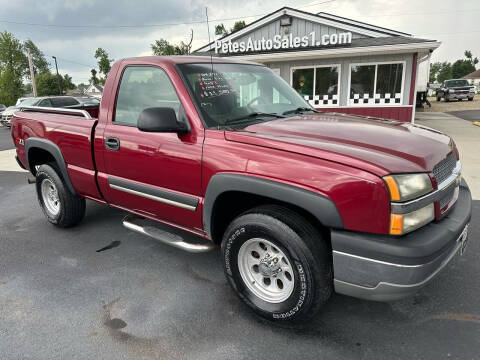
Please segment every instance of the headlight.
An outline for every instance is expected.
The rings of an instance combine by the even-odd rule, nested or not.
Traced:
[[[402,235],[412,231],[421,227],[425,225],[434,219],[434,204],[432,203],[411,213],[403,214],[391,214],[390,229],[390,234],[395,235]]]
[[[470,88],[469,91],[470,92],[474,92],[475,91],[474,88]]]
[[[384,181],[385,181],[389,190],[391,199],[393,201],[399,201],[401,202],[410,200],[421,196],[432,191],[432,184],[428,175],[423,173],[419,174],[410,174],[392,175],[384,177]]]
[[[455,90],[453,89],[449,89],[448,92],[451,93],[455,93]]]

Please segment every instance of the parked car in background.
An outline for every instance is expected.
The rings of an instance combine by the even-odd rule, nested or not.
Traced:
[[[98,98],[90,97],[80,97],[75,99],[85,105],[100,105],[100,101]]]
[[[100,102],[95,99],[88,98],[90,100],[81,100],[86,98],[77,98],[70,96],[48,96],[44,97],[39,97],[23,98],[19,103],[17,100],[17,105],[10,107],[2,114],[1,124],[10,128],[10,120],[14,112],[24,107],[33,107],[56,108],[64,108],[80,110],[85,110],[93,117],[97,117]]]
[[[18,98],[16,103],[15,105],[17,106],[23,102],[24,101],[28,99],[34,99],[34,97],[20,97],[22,98]]]
[[[437,101],[441,101],[442,98],[447,102],[455,99],[460,101],[464,99],[467,99],[472,102],[475,94],[475,88],[472,84],[471,86],[466,79],[453,79],[451,80],[446,80],[442,85],[436,92],[436,97]]]
[[[12,117],[14,112],[18,110],[18,107],[14,106],[9,106],[11,107],[8,107],[2,112],[0,120],[1,125],[8,127],[10,127],[10,121]]]

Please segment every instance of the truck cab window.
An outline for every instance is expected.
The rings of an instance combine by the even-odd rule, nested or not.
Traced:
[[[178,116],[178,112],[180,105],[180,101],[173,86],[165,72],[161,68],[146,66],[132,66],[126,68],[123,73],[118,92],[113,123],[118,125],[137,126],[137,121],[140,114],[144,109],[154,107],[169,107],[173,108]]]

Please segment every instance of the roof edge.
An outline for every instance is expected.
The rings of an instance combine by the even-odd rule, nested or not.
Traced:
[[[290,7],[285,6],[263,16],[242,28],[221,37],[191,52],[194,53],[206,49],[203,51],[208,51],[216,41],[221,41],[229,37],[232,37],[236,34],[268,18],[275,14],[286,10],[299,13],[308,16],[315,17],[345,25],[359,28],[358,33],[367,32],[380,33],[386,35],[397,36],[401,35],[412,36],[412,35],[394,30],[380,27],[355,20],[341,17],[336,15],[325,13],[323,13],[329,16],[324,16],[317,14],[308,12]],[[349,24],[345,21],[329,18],[327,17],[330,16],[339,18],[352,22]]]

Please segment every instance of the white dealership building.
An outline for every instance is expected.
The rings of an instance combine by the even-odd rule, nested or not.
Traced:
[[[414,113],[416,86],[428,66],[430,55],[440,44],[438,41],[418,38],[406,33],[326,13],[313,14],[288,7],[284,7],[267,15],[237,31],[215,40],[194,52],[199,55],[211,54],[215,56],[235,58],[263,63],[281,76],[289,83],[312,105],[319,110],[349,113],[394,119],[404,121],[411,121]]]

